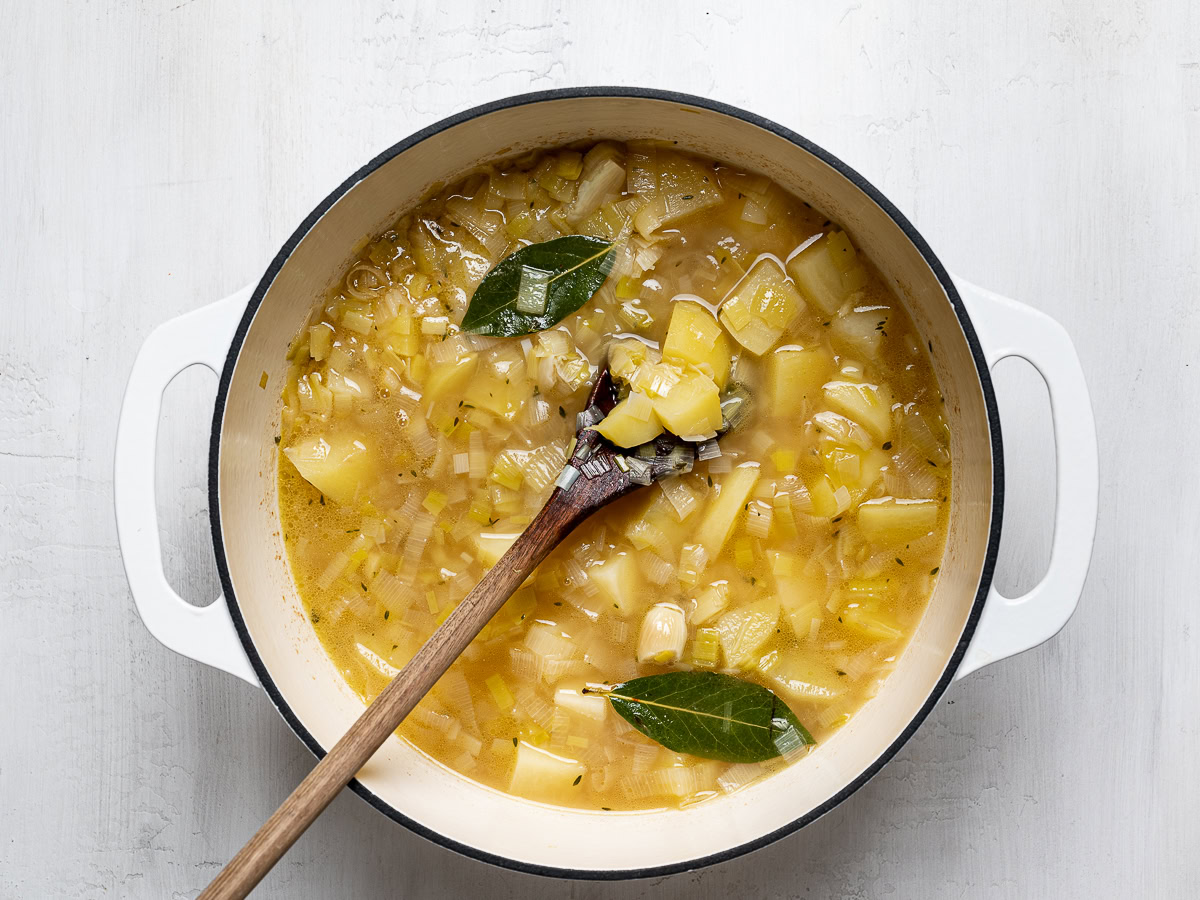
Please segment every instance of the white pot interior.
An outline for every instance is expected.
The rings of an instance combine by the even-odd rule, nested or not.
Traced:
[[[496,109],[434,133],[385,162],[348,190],[302,238],[275,276],[254,315],[231,376],[220,434],[217,489],[226,567],[253,649],[295,720],[323,747],[330,747],[364,708],[333,669],[307,620],[289,574],[279,531],[275,478],[279,396],[286,349],[312,307],[366,239],[438,184],[453,181],[471,167],[496,157],[585,138],[659,138],[767,175],[843,225],[895,289],[931,346],[953,433],[954,478],[948,552],[932,602],[893,675],[851,722],[799,763],[747,789],[683,810],[620,813],[568,810],[520,800],[466,780],[393,737],[372,759],[358,779],[379,801],[440,836],[522,866],[591,871],[636,870],[678,866],[754,842],[819,809],[867,771],[909,728],[946,674],[976,600],[989,541],[992,503],[993,453],[983,390],[970,345],[940,281],[905,231],[861,188],[822,159],[773,131],[725,113],[663,98],[596,96],[551,99]],[[258,389],[263,371],[271,378],[268,390]]]

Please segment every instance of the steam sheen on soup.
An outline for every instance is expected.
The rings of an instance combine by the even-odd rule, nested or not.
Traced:
[[[574,807],[620,809],[688,805],[730,791],[794,760],[732,765],[675,753],[643,736],[584,686],[677,669],[710,669],[757,681],[782,696],[820,743],[871,698],[894,665],[929,599],[943,550],[951,479],[949,436],[929,358],[902,306],[838,226],[767,179],[659,143],[601,143],[533,154],[473,173],[405,215],[367,245],[290,348],[279,439],[280,510],[287,556],[313,628],[350,688],[371,701],[511,544],[547,499],[569,451],[578,414],[605,354],[633,382],[656,366],[749,389],[750,415],[687,474],[640,490],[585,521],[513,596],[399,730],[403,738],[464,776],[523,797]],[[576,232],[614,241],[614,271],[589,303],[552,329],[524,337],[480,337],[458,329],[475,288],[496,262],[523,246]],[[612,426],[633,441],[643,416]]]

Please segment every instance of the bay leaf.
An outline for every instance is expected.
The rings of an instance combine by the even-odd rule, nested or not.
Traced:
[[[783,755],[815,741],[784,701],[766,687],[719,672],[677,671],[639,678],[610,687],[589,686],[588,690],[606,695],[614,709],[640,732],[673,751],[734,763],[758,762]]]
[[[552,327],[586,303],[603,284],[611,270],[615,256],[613,242],[584,235],[568,235],[548,241],[527,246],[504,258],[488,273],[476,289],[461,325],[463,331],[500,337],[530,334]],[[516,307],[523,269],[527,268],[547,274],[544,313],[521,312]]]

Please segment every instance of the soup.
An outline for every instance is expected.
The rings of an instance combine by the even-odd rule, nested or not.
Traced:
[[[765,178],[658,143],[602,143],[546,151],[486,167],[423,203],[365,246],[292,344],[278,440],[280,515],[292,574],[314,629],[348,685],[369,703],[521,533],[555,488],[598,368],[607,359],[629,390],[624,416],[612,415],[597,428],[625,447],[664,427],[703,442],[691,472],[638,490],[583,523],[511,598],[404,723],[400,736],[467,778],[530,799],[597,810],[687,806],[746,784],[803,756],[803,746],[769,762],[731,764],[673,752],[644,736],[587,686],[681,669],[729,672],[774,690],[820,743],[877,692],[922,616],[938,573],[948,519],[951,463],[941,396],[924,346],[902,306],[846,235],[818,212]],[[500,260],[525,246],[573,233],[612,241],[612,271],[589,301],[550,329],[519,337],[487,337],[459,328],[477,286]],[[680,380],[694,379],[699,395],[748,396],[738,427],[714,439],[711,416],[689,403],[665,409]]]

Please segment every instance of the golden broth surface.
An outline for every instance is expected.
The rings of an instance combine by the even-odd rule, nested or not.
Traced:
[[[640,735],[600,698],[579,693],[586,682],[616,682],[676,668],[708,668],[755,680],[780,694],[819,742],[847,721],[887,676],[926,607],[944,548],[951,469],[941,396],[924,347],[901,304],[830,221],[768,180],[657,144],[608,144],[540,152],[475,173],[412,211],[368,244],[292,345],[280,432],[280,510],[289,562],[314,629],[347,683],[367,702],[376,696],[535,515],[553,489],[598,365],[617,336],[660,348],[676,302],[698,302],[713,312],[765,258],[791,275],[798,253],[839,253],[834,270],[814,256],[816,276],[832,274],[836,307],[798,286],[805,304],[768,351],[755,355],[725,333],[733,355],[731,380],[747,386],[753,399],[748,420],[719,440],[721,453],[680,478],[645,488],[592,517],[543,563],[402,726],[401,735],[460,774],[499,789],[560,805],[611,810],[686,805],[732,790],[792,760],[736,766],[676,754]],[[458,328],[475,287],[492,265],[524,244],[582,232],[617,242],[615,270],[594,298],[548,333],[500,339],[461,334]],[[679,658],[638,663],[644,618],[661,602],[682,610],[687,631]],[[728,538],[713,551],[694,542],[734,487],[746,495],[732,510]]]

